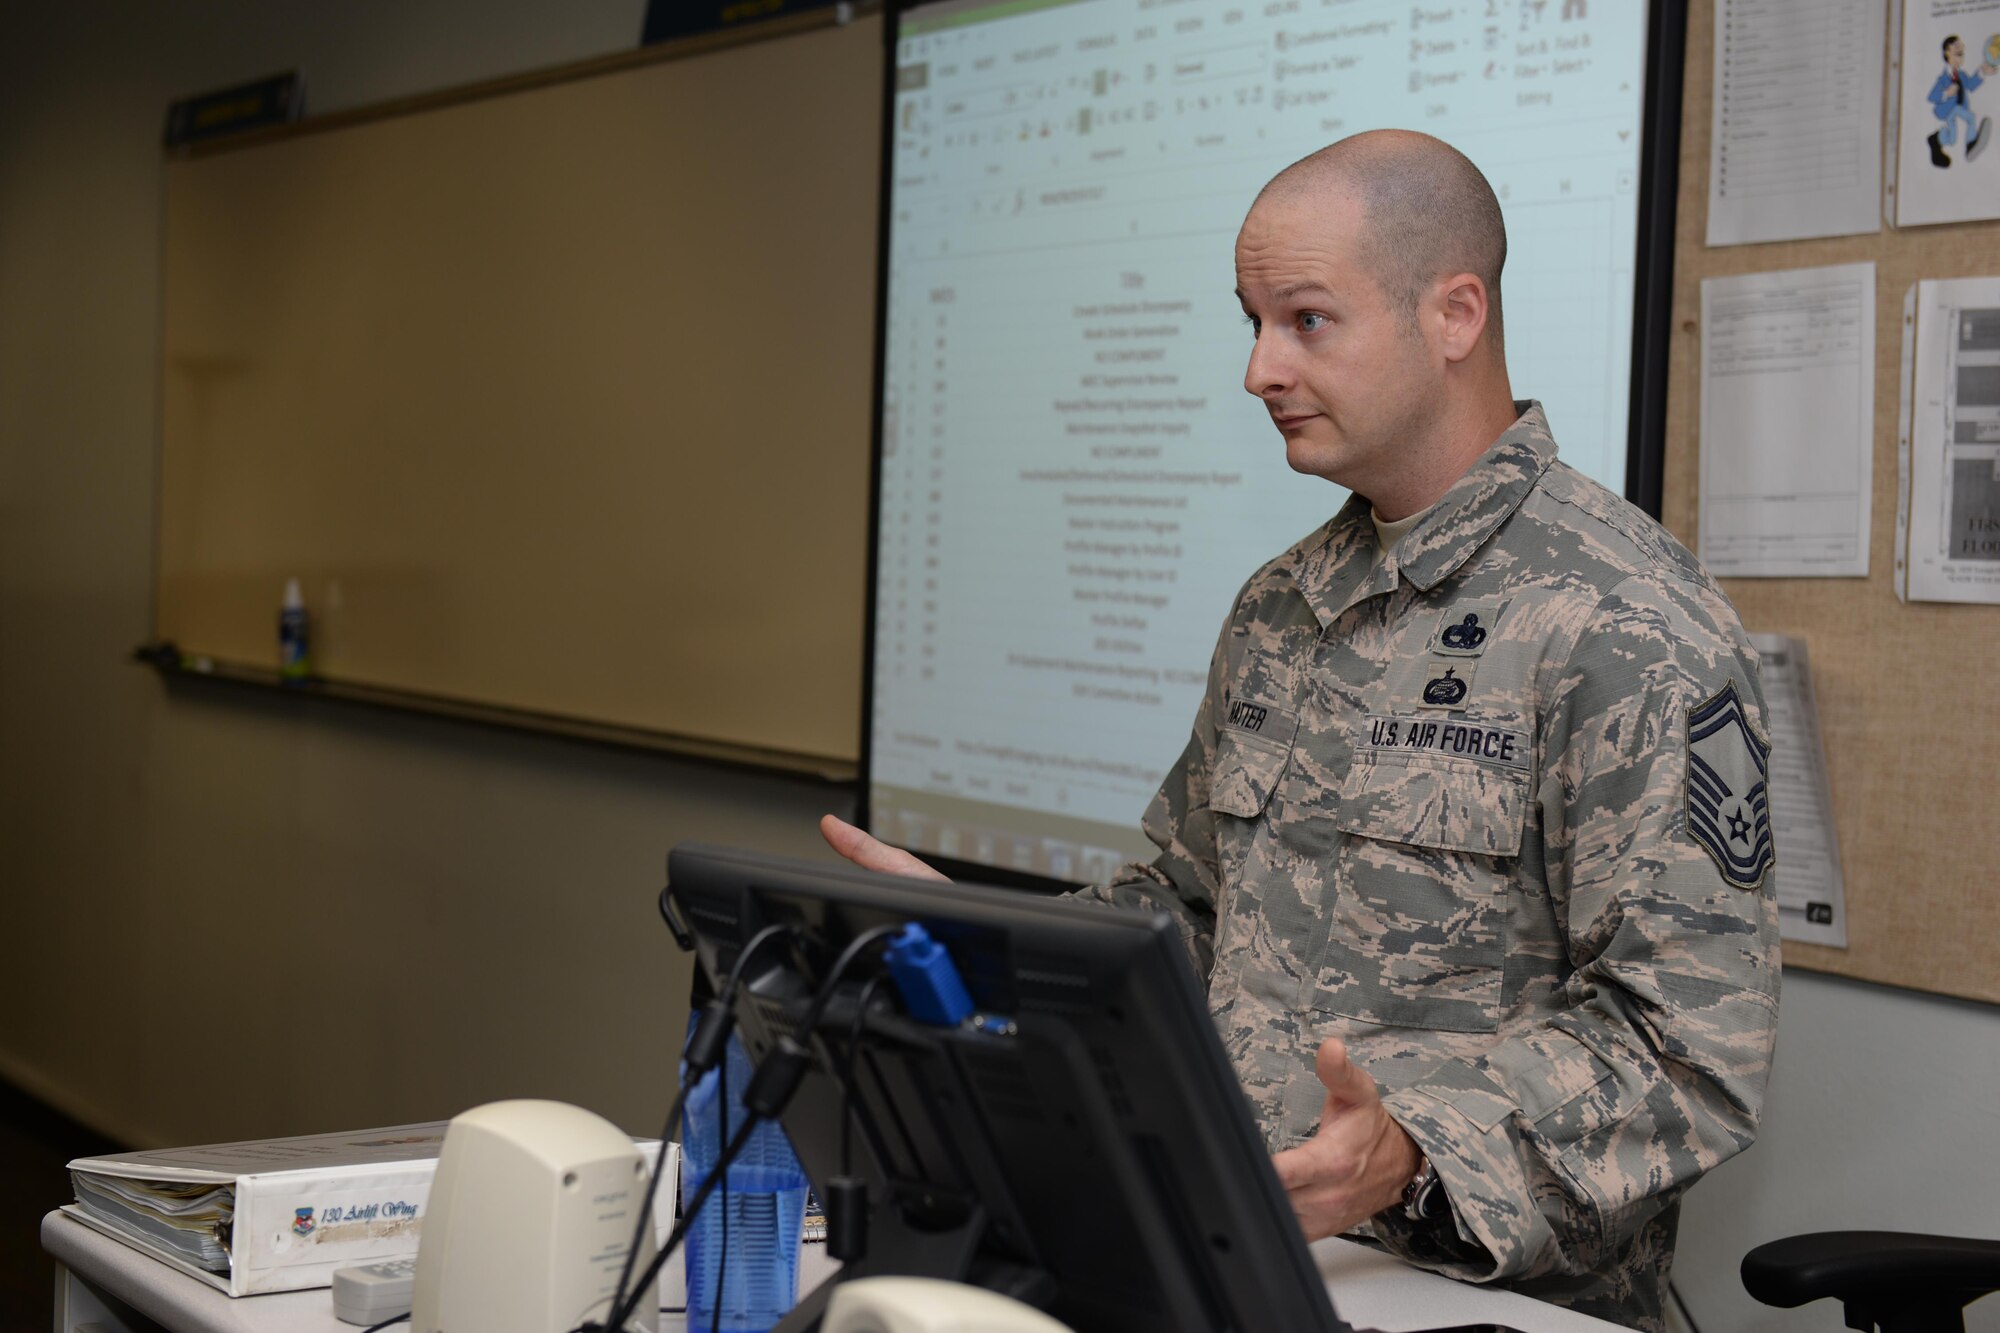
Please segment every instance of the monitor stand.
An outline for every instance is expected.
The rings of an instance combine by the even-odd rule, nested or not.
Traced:
[[[887,1206],[879,1205],[870,1213],[867,1253],[815,1288],[774,1328],[773,1333],[811,1333],[818,1329],[834,1288],[844,1280],[878,1276],[920,1277],[959,1282],[989,1290],[1044,1309],[1056,1295],[1053,1276],[1038,1268],[980,1260],[979,1250],[989,1224],[984,1206],[974,1203],[955,1220],[923,1225],[914,1219],[939,1211],[936,1197],[909,1197]]]

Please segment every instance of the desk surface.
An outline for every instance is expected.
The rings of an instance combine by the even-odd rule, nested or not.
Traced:
[[[46,1252],[80,1278],[176,1333],[357,1333],[357,1328],[334,1318],[329,1289],[231,1298],[56,1211],[43,1219],[41,1235]],[[1313,1251],[1341,1316],[1359,1327],[1399,1333],[1477,1322],[1498,1322],[1536,1333],[1602,1333],[1617,1327],[1512,1293],[1463,1284],[1411,1268],[1392,1257],[1350,1242],[1333,1239],[1314,1244]],[[810,1259],[801,1275],[802,1289],[818,1281]],[[670,1319],[664,1327],[679,1327],[679,1319]]]

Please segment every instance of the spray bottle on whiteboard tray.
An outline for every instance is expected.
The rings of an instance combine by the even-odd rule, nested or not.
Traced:
[[[308,614],[304,604],[298,578],[290,578],[286,583],[279,619],[279,668],[281,678],[289,681],[306,679],[311,673]]]

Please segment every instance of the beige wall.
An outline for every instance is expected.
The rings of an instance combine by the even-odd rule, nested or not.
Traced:
[[[850,804],[844,790],[446,723],[164,686],[125,657],[148,632],[154,514],[161,120],[172,97],[297,65],[306,71],[310,107],[322,111],[631,46],[642,22],[641,0],[582,5],[209,0],[194,6],[123,3],[12,6],[0,52],[0,1074],[130,1142],[186,1142],[445,1116],[483,1099],[534,1093],[590,1105],[633,1129],[652,1126],[670,1093],[669,1055],[683,1019],[688,972],[652,906],[667,846],[693,836],[807,853],[816,812]]]

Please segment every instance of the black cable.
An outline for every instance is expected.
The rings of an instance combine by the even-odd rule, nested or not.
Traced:
[[[760,1120],[774,1118],[795,1090],[810,1056],[802,1045],[788,1037],[781,1037],[754,1074],[744,1098],[748,1115],[676,1223],[666,1243],[643,1272],[634,1290],[613,1306],[604,1328],[621,1331],[638,1297],[654,1279],[676,1248],[730,1164],[739,1156]],[[806,1019],[798,1028],[809,1040],[845,970],[868,945],[903,930],[904,923],[875,927],[856,936],[839,954],[808,1009]],[[767,932],[778,928],[769,927],[744,950],[746,955]],[[743,959],[740,955],[731,983],[740,975]],[[722,1000],[733,994],[733,984]]]
[[[644,1194],[635,1231],[610,1308],[614,1310],[622,1298],[626,1283],[630,1276],[638,1248],[645,1234],[645,1228],[651,1225],[655,1201],[666,1158],[667,1145],[677,1127],[690,1088],[695,1080],[690,1078],[683,1080],[671,1104],[666,1127],[661,1135],[659,1154]]]
[[[768,941],[779,936],[792,934],[791,925],[776,923],[764,927],[755,934],[739,954],[727,978],[721,997],[725,1004],[733,1005],[735,993],[741,982],[749,961]]]
[[[842,1088],[838,1174],[825,1182],[822,1200],[828,1254],[843,1264],[855,1263],[866,1255],[869,1208],[866,1183],[852,1175],[852,1142],[857,1113],[857,1062],[868,1011],[878,989],[890,976],[880,971],[865,984],[859,994],[837,1069]],[[875,1143],[874,1150],[881,1157],[881,1144]]]
[[[798,1029],[809,1040],[823,1018],[825,1009],[841,977],[861,951],[871,944],[902,931],[907,922],[871,928],[855,936],[837,957]]]
[[[630,1245],[608,1310],[616,1312],[626,1301],[627,1287],[641,1242],[651,1221],[668,1143],[677,1130],[688,1093],[701,1074],[714,1065],[718,1053],[726,1055],[726,1040],[737,988],[751,958],[773,938],[791,934],[791,926],[774,923],[759,930],[739,953],[722,991],[685,1042],[683,1054],[690,1065],[671,1106],[660,1140],[660,1154],[649,1180]],[[714,1040],[714,1029],[719,1025],[723,1036],[719,1043]],[[667,891],[663,890],[661,899],[663,914]],[[710,1012],[719,1016],[711,1020]]]
[[[728,1256],[729,1188],[725,1171],[721,1186],[721,1218],[716,1285],[712,1307],[711,1333],[719,1333],[720,1310],[726,1288],[726,1269]],[[769,940],[781,934],[790,934],[789,927],[774,924],[763,928],[745,947],[738,957],[725,984],[721,999],[725,1006],[733,1006],[742,977],[750,957]],[[726,1142],[728,1138],[728,1093],[726,1042],[724,1056],[716,1066],[718,1079],[718,1141]]]
[[[677,1221],[665,1244],[640,1276],[635,1290],[627,1295],[624,1303],[630,1307],[657,1276],[660,1269],[681,1243],[690,1224],[697,1215],[716,1185],[717,1179],[740,1154],[757,1122],[753,1116],[745,1122],[724,1150],[716,1166],[704,1180]],[[623,1329],[624,1323],[631,1317],[632,1309],[613,1309],[612,1316],[602,1327],[608,1333]]]
[[[411,1319],[412,1312],[407,1311],[362,1330],[362,1333],[377,1333],[394,1325]]]
[[[886,974],[878,974],[865,984],[858,999],[854,1017],[850,1025],[843,1057],[841,1078],[843,1101],[841,1125],[840,1174],[844,1177],[851,1175],[851,1149],[854,1114],[854,1074],[857,1051],[868,1006],[880,985],[887,979]]]
[[[721,1221],[715,1290],[711,1303],[711,1333],[719,1333],[720,1310],[725,1289],[726,1267],[728,1254],[729,1192],[726,1171],[721,1182]],[[718,1087],[717,1105],[718,1127],[718,1142],[728,1142],[728,1110],[727,1058],[717,1067]]]
[[[1667,1285],[1667,1289],[1691,1333],[1700,1333],[1700,1327],[1693,1317],[1685,1299],[1671,1280]]]

